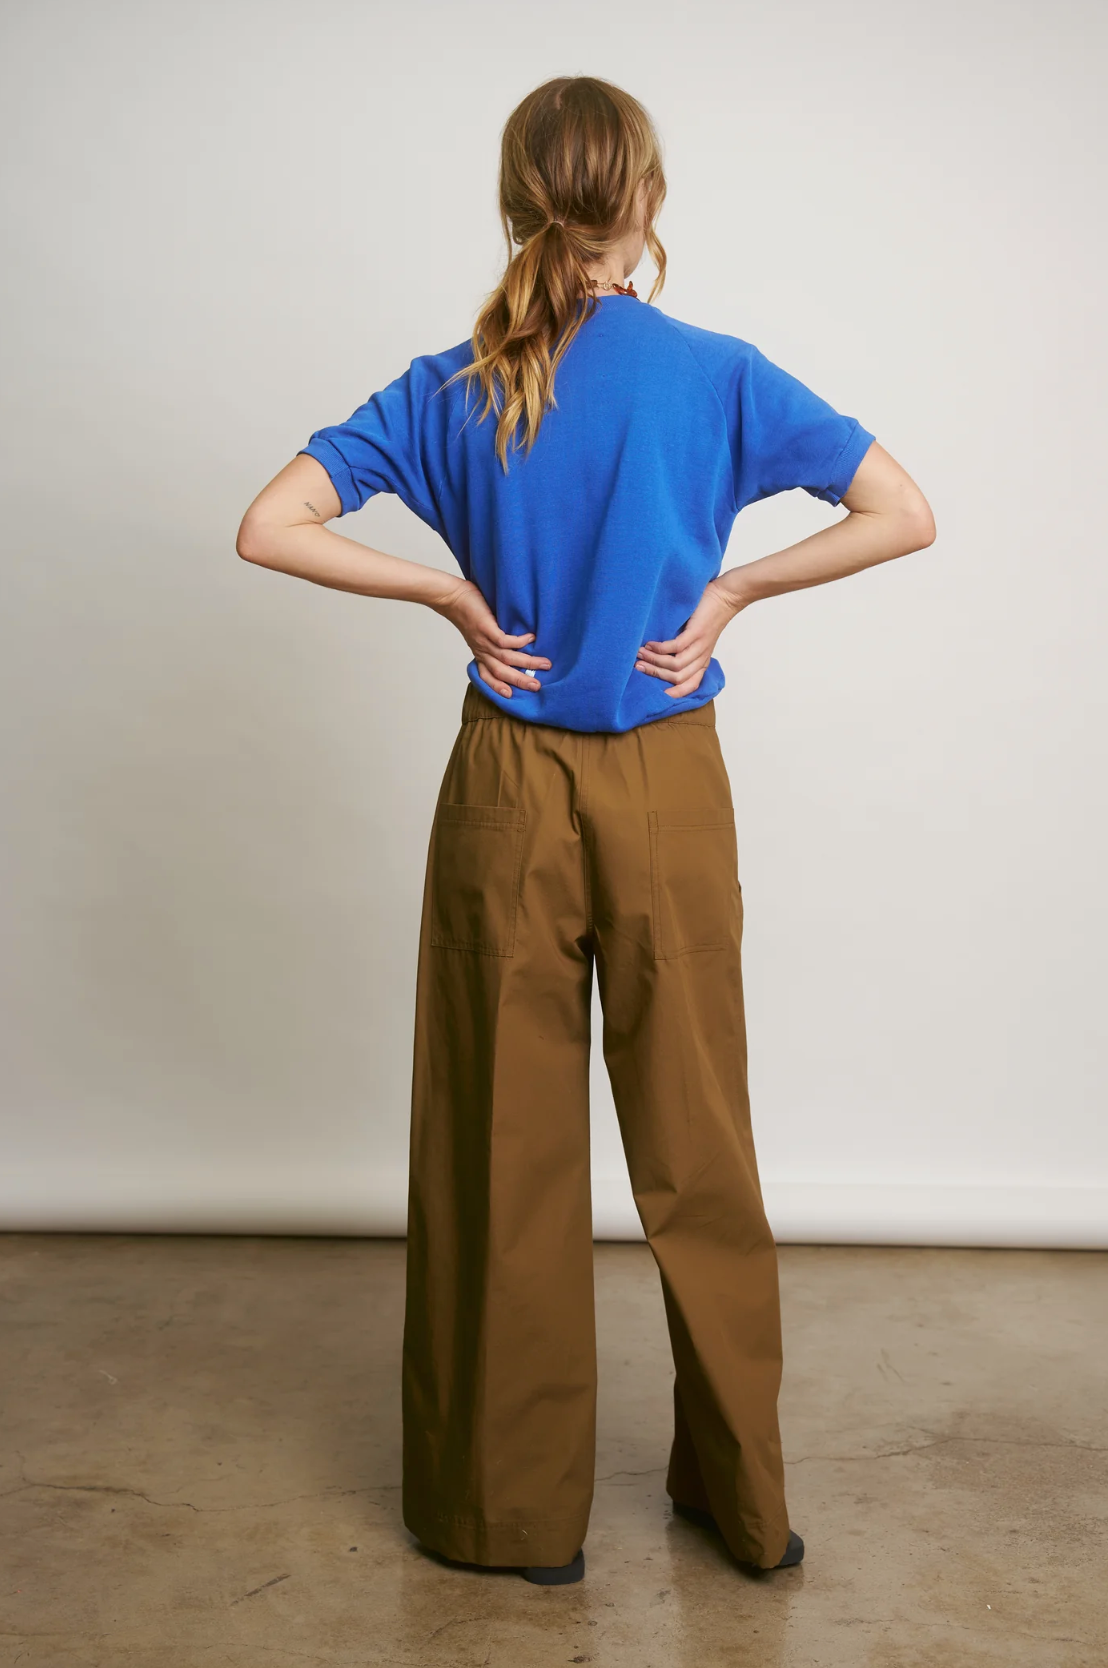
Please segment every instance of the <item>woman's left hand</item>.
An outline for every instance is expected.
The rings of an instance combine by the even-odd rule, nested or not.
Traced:
[[[670,697],[677,698],[693,693],[699,686],[711,659],[718,639],[724,629],[742,608],[728,596],[716,580],[708,583],[695,610],[678,636],[666,642],[649,642],[641,646],[634,669],[670,682],[671,686],[665,693]]]

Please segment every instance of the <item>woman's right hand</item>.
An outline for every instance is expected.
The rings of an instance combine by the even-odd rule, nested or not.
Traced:
[[[535,633],[514,637],[503,632],[481,591],[471,580],[449,581],[440,600],[432,600],[429,605],[458,629],[473,653],[482,680],[501,696],[511,697],[513,686],[529,690],[540,690],[541,684],[527,669],[548,670],[552,664],[548,658],[523,653],[526,646],[535,640]]]

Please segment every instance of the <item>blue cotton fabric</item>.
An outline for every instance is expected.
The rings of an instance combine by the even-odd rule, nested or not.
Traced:
[[[478,584],[505,633],[537,635],[528,651],[551,659],[539,692],[516,689],[505,699],[486,685],[472,660],[467,674],[486,698],[518,718],[581,731],[621,732],[707,703],[724,688],[723,670],[713,657],[696,692],[674,700],[664,681],[633,669],[639,646],[678,635],[710,580],[718,574],[734,520],[744,505],[796,487],[837,505],[874,437],[743,340],[681,323],[635,296],[604,296],[571,344],[556,373],[554,400],[531,451],[510,451],[507,475],[495,454],[495,412],[480,422],[481,389],[445,381],[473,358],[470,343],[414,360],[408,370],[340,423],[316,431],[303,449],[328,470],[346,515],[380,492],[392,492],[445,540],[465,577]]]

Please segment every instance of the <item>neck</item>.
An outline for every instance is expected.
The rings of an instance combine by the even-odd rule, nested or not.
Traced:
[[[613,281],[601,284],[594,280],[590,280],[590,294],[593,298],[598,300],[610,295],[628,295],[637,299],[637,292],[630,277],[628,277],[626,285],[621,285]]]
[[[626,237],[612,245],[604,255],[594,261],[585,263],[589,280],[601,293],[615,285],[625,286],[642,257],[642,239],[641,235]]]
[[[608,288],[615,284],[625,285],[627,275],[624,262],[609,259],[586,268],[590,283],[601,289]]]

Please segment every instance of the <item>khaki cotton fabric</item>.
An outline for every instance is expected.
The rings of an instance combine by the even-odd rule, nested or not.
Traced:
[[[740,948],[743,917],[731,794],[710,704],[621,734],[576,732],[519,721],[468,688],[430,838],[417,984],[404,1374],[404,1522],[425,1545],[451,1558],[488,1565],[566,1564],[585,1539],[593,1489],[596,1376],[588,1112],[591,977],[595,964],[604,1016],[603,1043],[636,1203],[659,1268],[676,1369],[674,1438],[666,1487],[675,1500],[712,1511],[734,1555],[769,1568],[789,1538],[777,1417],[781,1353],[776,1250],[763,1210],[749,1120]]]

